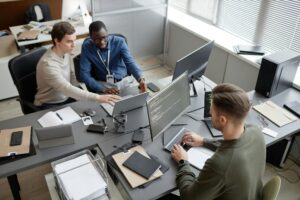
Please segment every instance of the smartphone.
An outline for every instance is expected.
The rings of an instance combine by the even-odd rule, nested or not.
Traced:
[[[95,124],[90,124],[87,129],[87,132],[90,132],[104,134],[106,131],[106,126],[103,126]]]
[[[13,132],[11,136],[10,142],[10,146],[16,146],[21,144],[22,142],[23,131],[15,131],[17,132]]]

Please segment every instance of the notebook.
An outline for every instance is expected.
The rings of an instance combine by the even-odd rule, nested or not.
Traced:
[[[163,175],[163,173],[159,170],[161,169],[156,170],[154,174],[148,179],[147,179],[140,175],[136,173],[124,166],[123,165],[124,162],[136,151],[137,151],[147,157],[150,158],[142,146],[137,146],[130,149],[126,152],[120,152],[116,154],[112,155],[113,160],[114,160],[118,167],[125,177],[128,182],[132,188],[135,188],[139,186],[149,182]]]
[[[140,152],[135,151],[123,164],[123,166],[124,166],[142,176],[145,178],[149,179],[160,167],[162,165],[156,161],[148,158],[139,153]]]
[[[234,46],[235,49],[237,54],[242,54],[259,55],[264,55],[265,52],[264,51],[262,47],[261,46],[253,45],[238,45]]]
[[[38,120],[39,124],[43,127],[48,127],[61,125],[66,124],[71,124],[80,120],[81,119],[79,115],[69,106],[67,107],[66,107],[56,111],[50,111],[45,114],[40,118]]]
[[[263,103],[253,106],[253,109],[267,118],[274,123],[279,127],[283,126],[292,122],[298,119],[296,116],[287,110],[279,106],[270,100]]]
[[[213,128],[212,124],[210,111],[211,103],[211,91],[207,92],[205,92],[204,99],[204,117],[203,121],[207,127],[213,137],[221,137],[224,135],[221,132],[214,128]]]
[[[285,108],[297,116],[300,117],[300,102],[296,101],[294,101],[284,104],[284,108]]]
[[[119,101],[118,101],[112,105],[107,103],[104,103],[100,104],[101,106],[109,116],[111,116],[129,111],[143,106],[145,105],[147,97],[148,97],[148,92],[139,94],[136,95],[123,97],[123,99]]]

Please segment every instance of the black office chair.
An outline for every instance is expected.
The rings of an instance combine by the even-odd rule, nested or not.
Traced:
[[[52,20],[52,19],[49,7],[47,3],[39,3],[31,5],[29,9],[25,12],[25,22],[28,23],[31,21],[43,22]],[[39,15],[39,11],[40,11],[42,16]]]
[[[82,80],[80,76],[80,54],[76,56],[73,59],[74,66],[75,76],[77,80],[80,84],[80,85],[82,84]],[[127,45],[127,39],[124,35],[116,33],[112,33],[114,34],[109,34],[109,36],[116,36],[124,38],[124,39]],[[91,76],[95,76],[92,74],[95,74],[95,72],[92,68],[91,75]],[[132,75],[128,72],[127,73],[128,75]],[[89,88],[86,89],[90,90]]]
[[[19,100],[23,113],[28,114],[40,110],[40,109],[33,104],[36,92],[37,92],[36,73],[36,67],[38,62],[41,57],[46,51],[46,48],[41,47],[24,53],[13,58],[9,62],[9,67],[10,73],[18,91],[19,95]]]

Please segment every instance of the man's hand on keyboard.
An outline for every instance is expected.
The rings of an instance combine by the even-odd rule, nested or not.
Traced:
[[[182,146],[178,144],[174,144],[174,145],[171,150],[171,155],[174,160],[175,160],[178,164],[180,160],[188,160],[188,156],[186,151],[184,150]]]
[[[185,144],[195,147],[204,145],[203,144],[203,137],[193,132],[186,132],[182,138],[182,143]]]
[[[97,97],[97,101],[101,103],[108,103],[112,105],[115,103],[113,102],[116,102],[121,99],[121,97],[116,95],[98,95]]]

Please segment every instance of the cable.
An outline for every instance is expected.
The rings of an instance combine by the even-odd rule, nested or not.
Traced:
[[[204,107],[205,106],[201,107],[188,111],[187,113],[191,113],[196,111],[199,110],[203,109]]]

